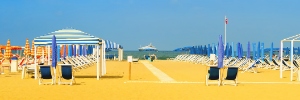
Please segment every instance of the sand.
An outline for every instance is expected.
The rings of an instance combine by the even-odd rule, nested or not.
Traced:
[[[238,80],[239,82],[238,86],[219,86],[215,85],[207,86],[204,84],[206,71],[204,65],[198,64],[193,64],[185,62],[181,62],[158,60],[160,61],[151,62],[151,64],[178,82],[176,83],[159,83],[160,81],[149,69],[148,70],[142,62],[132,64],[132,73],[131,80],[129,80],[128,71],[129,71],[128,62],[124,61],[121,62],[117,61],[107,61],[107,74],[98,80],[96,78],[96,64],[88,68],[75,73],[76,80],[76,84],[71,86],[67,85],[39,85],[37,80],[33,79],[33,77],[28,79],[21,79],[21,72],[15,73],[11,73],[0,75],[0,100],[27,99],[35,100],[38,99],[53,100],[66,99],[103,100],[158,100],[171,100],[182,99],[186,100],[191,99],[191,100],[208,99],[223,99],[227,100],[238,99],[294,99],[298,98],[297,96],[298,88],[300,88],[300,82],[296,81],[290,81],[290,71],[285,71],[283,74],[284,78],[279,78],[279,70],[258,69],[259,73],[253,73],[247,72],[243,73],[239,72]],[[257,82],[283,82],[281,83],[255,83]],[[294,74],[294,79],[296,79],[296,74]],[[5,70],[5,74],[9,71]],[[52,80],[44,80],[48,82]],[[186,83],[179,83],[181,82],[188,82]]]

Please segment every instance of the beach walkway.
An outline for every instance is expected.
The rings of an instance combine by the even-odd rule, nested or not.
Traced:
[[[170,77],[166,74],[160,70],[156,68],[156,67],[149,63],[149,61],[141,61],[141,63],[143,63],[155,76],[159,79],[161,80],[159,81],[166,82],[175,82],[175,80]]]

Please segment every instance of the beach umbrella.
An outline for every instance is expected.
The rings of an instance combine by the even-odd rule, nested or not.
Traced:
[[[243,49],[242,44],[240,44],[241,54],[242,58],[243,56]]]
[[[40,58],[42,55],[42,48],[43,47],[39,46],[37,48],[37,56],[36,54],[37,58]]]
[[[248,41],[247,54],[247,58],[250,59],[250,42]]]
[[[57,51],[56,49],[57,53],[57,61],[61,61],[61,58],[60,60],[61,56],[60,51],[61,51],[61,47],[59,46],[57,46]]]
[[[25,56],[29,55],[30,51],[30,48],[28,39],[26,39],[25,49],[24,50],[23,55],[27,55]]]
[[[271,44],[270,57],[269,61],[272,61],[273,55],[273,41]]]
[[[227,43],[226,48],[226,56],[228,59],[229,55],[229,43]]]
[[[256,59],[259,59],[260,53],[260,42],[258,42],[257,54]]]
[[[216,47],[216,56],[218,56],[218,50],[219,42],[218,45]]]
[[[200,48],[198,45],[198,53],[199,55],[203,55],[202,45],[200,45]]]
[[[73,45],[70,45],[70,49],[69,47],[70,51],[69,53],[71,58],[73,55]]]
[[[240,47],[241,49],[239,41],[237,46],[238,50],[238,58],[242,58],[241,54],[241,50]]]
[[[298,47],[298,50],[297,55],[300,55],[300,47]]]
[[[214,55],[216,51],[215,50],[215,43],[213,43],[212,46],[212,52]]]
[[[210,51],[210,44],[208,44],[207,56],[208,55],[209,57],[211,52]]]
[[[34,40],[32,41],[31,54],[32,59],[33,58],[35,54],[35,53]]]
[[[214,48],[214,52],[215,50],[214,54],[217,55],[217,49],[215,45]]]
[[[286,55],[289,55],[290,50],[287,46],[286,51]]]
[[[74,55],[74,57],[78,56],[76,54],[77,48],[76,50],[76,45],[74,45],[74,51],[73,49]]]
[[[52,42],[52,51],[53,49],[52,56],[52,67],[54,67],[54,69],[57,65],[57,48],[56,39],[55,35],[53,35]],[[54,70],[54,72],[55,72],[55,71]]]
[[[66,47],[68,46],[64,45],[63,52],[63,59],[66,59],[66,54],[67,48]]]
[[[219,41],[218,54],[218,68],[223,68],[223,64],[224,52],[224,47],[222,39],[222,35],[219,36]]]
[[[88,46],[84,45],[84,53],[85,51],[84,55],[86,58],[87,54],[87,48],[86,47]]]
[[[10,40],[8,39],[6,48],[4,56],[4,58],[9,59],[11,59],[12,55],[11,49]]]
[[[261,48],[262,46],[261,51],[261,58],[263,62],[264,62],[263,58],[264,60],[264,43],[261,43]]]
[[[253,60],[256,60],[256,53],[255,55],[256,51],[255,53],[255,47],[256,43],[253,43]]]
[[[232,42],[232,46],[231,57],[235,57],[234,52],[234,42]]]
[[[237,42],[236,48],[237,46],[236,50],[236,54],[237,58],[239,54],[238,52],[239,48],[238,49],[239,45]]]
[[[229,56],[233,55],[232,54],[232,46],[230,44],[229,49]]]
[[[210,54],[214,53],[213,52],[212,47],[209,47],[210,51]]]
[[[207,49],[206,44],[203,49],[204,51],[204,55],[207,55]]]
[[[82,45],[79,45],[78,52],[77,51],[78,55],[82,55]]]

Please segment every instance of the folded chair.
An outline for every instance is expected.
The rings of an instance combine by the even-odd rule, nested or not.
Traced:
[[[39,66],[40,68],[40,74],[39,81],[39,85],[44,84],[52,84],[50,85],[54,84],[54,78],[52,72],[51,73],[52,67],[49,65],[43,65]],[[42,81],[45,79],[52,79],[52,82],[43,83]]]
[[[73,66],[69,64],[62,64],[61,67],[61,75],[59,77],[59,85],[62,84],[68,84],[72,85],[73,81],[76,83],[74,73],[72,67],[73,69]],[[65,80],[71,80],[71,82],[62,82],[63,78]]]
[[[220,69],[216,66],[218,65],[211,65],[210,67],[210,71],[209,69],[207,75],[206,73],[206,78],[205,82],[208,87],[209,83],[208,80],[217,81],[218,86],[220,86],[220,81],[221,83],[220,76]]]
[[[223,78],[222,81],[223,86],[224,86],[226,81],[232,81],[235,83],[233,84],[227,84],[229,85],[233,85],[237,86],[237,77],[239,68],[237,67],[228,67],[227,70],[227,74],[226,78]]]

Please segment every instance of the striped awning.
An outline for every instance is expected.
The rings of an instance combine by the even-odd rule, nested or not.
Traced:
[[[102,39],[101,39],[89,34],[73,28],[67,28],[60,30],[49,33],[39,37],[36,37],[34,40],[34,44],[35,46],[48,45],[52,45],[52,38],[54,34],[56,37],[57,46],[58,45],[101,45],[102,43]]]

